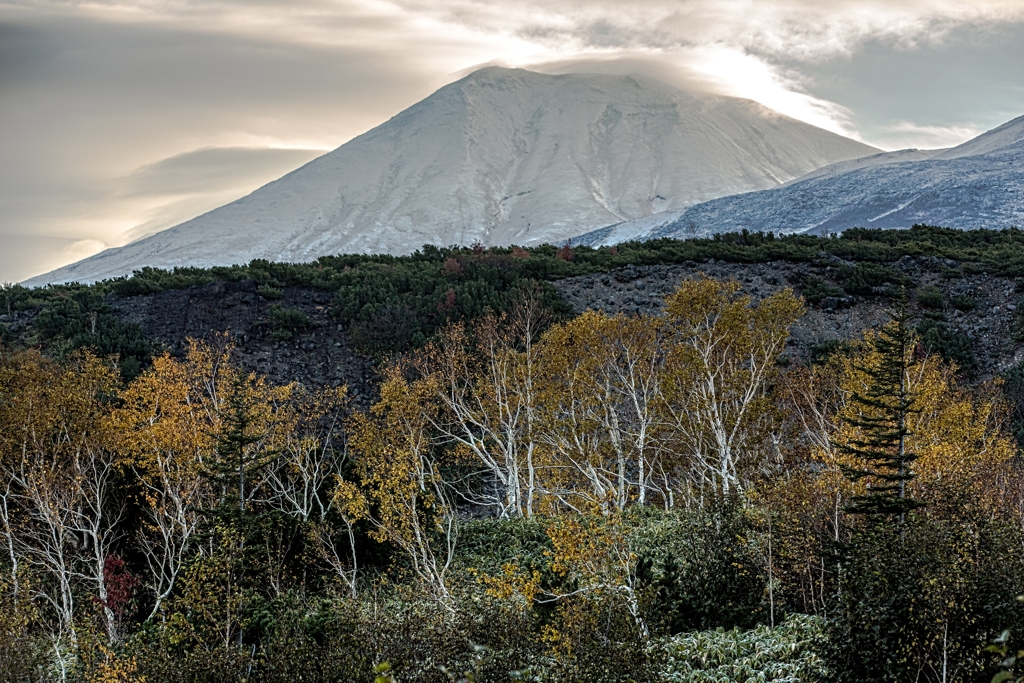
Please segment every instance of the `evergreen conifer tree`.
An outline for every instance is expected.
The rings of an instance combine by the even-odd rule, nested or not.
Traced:
[[[241,596],[252,591],[254,580],[259,572],[251,541],[258,539],[266,515],[251,505],[255,479],[259,471],[268,464],[271,455],[259,447],[264,436],[256,414],[247,378],[240,372],[230,379],[230,388],[220,415],[221,423],[215,437],[216,458],[207,464],[205,473],[214,489],[222,494],[219,503],[206,510],[206,523],[201,535],[218,547],[215,560],[220,566],[226,609],[224,615],[231,637],[241,647],[246,630],[239,618],[238,607],[245,602]]]
[[[221,414],[221,427],[216,436],[217,459],[209,466],[208,474],[217,488],[222,491],[222,502],[214,514],[230,524],[239,524],[247,514],[247,489],[252,487],[251,478],[268,462],[268,454],[253,448],[263,437],[255,423],[244,377],[239,376],[232,379],[230,393],[226,400],[225,410]]]
[[[878,362],[859,367],[869,378],[864,392],[855,392],[850,399],[855,409],[854,415],[843,418],[845,423],[859,430],[860,436],[841,444],[835,444],[838,450],[854,457],[862,465],[843,468],[846,476],[852,481],[866,480],[867,492],[854,497],[847,511],[857,514],[897,515],[904,522],[906,513],[923,505],[908,495],[905,485],[914,478],[913,464],[918,456],[907,449],[907,437],[911,435],[907,419],[918,410],[915,396],[909,385],[909,373],[918,340],[911,323],[910,313],[905,300],[890,315],[892,319],[869,341]]]

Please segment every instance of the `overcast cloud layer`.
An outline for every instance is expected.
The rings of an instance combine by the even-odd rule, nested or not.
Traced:
[[[639,0],[626,5],[616,0],[518,0],[514,3],[465,0],[294,0],[290,2],[210,0],[156,0],[133,2],[0,2],[0,281],[17,281],[172,225],[237,198],[376,125],[471,69],[491,63],[549,71],[643,72],[684,87],[752,98],[794,117],[886,148],[951,146],[1024,113],[1024,1],[873,0],[863,1]]]

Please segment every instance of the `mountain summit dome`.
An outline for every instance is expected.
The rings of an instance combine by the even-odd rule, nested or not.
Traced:
[[[828,164],[872,154],[876,149],[780,114],[749,100],[682,91],[649,77],[587,74],[550,75],[488,66],[446,86],[377,127],[245,197],[169,229],[30,280],[29,284],[94,280],[127,274],[140,267],[208,266],[244,263],[257,258],[294,262],[342,252],[405,254],[427,244],[531,245],[560,242],[591,229],[732,194],[770,188]]]

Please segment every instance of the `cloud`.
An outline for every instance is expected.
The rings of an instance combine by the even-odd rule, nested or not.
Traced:
[[[776,111],[837,133],[859,139],[859,135],[852,123],[852,114],[847,108],[814,96],[807,91],[799,74],[766,62],[741,50],[721,45],[685,47],[670,57],[640,53],[622,52],[587,55],[567,59],[523,65],[529,69],[549,73],[595,72],[624,75],[634,73],[642,73],[688,91],[706,92],[755,100]]]
[[[704,44],[736,45],[759,52],[818,59],[852,51],[860,42],[886,35],[910,45],[940,39],[950,28],[967,23],[996,23],[1018,20],[1024,15],[1024,7],[1012,0],[979,0],[969,3],[946,0],[836,0],[826,3],[815,0],[791,0],[752,2],[745,0],[636,0],[627,5],[615,0],[591,0],[587,2],[543,2],[539,0],[521,0],[515,3],[496,3],[485,0],[400,0],[396,3],[410,11],[436,17],[448,23],[469,27],[482,33],[511,34],[558,49],[567,45],[569,50],[643,48],[665,50]]]
[[[879,135],[885,137],[888,144],[900,148],[937,149],[952,147],[963,143],[979,135],[984,131],[974,125],[954,125],[950,126],[922,125],[907,121],[902,121],[898,123],[884,128]]]
[[[61,256],[69,262],[77,261],[100,252],[107,248],[108,245],[99,240],[93,239],[81,239],[68,244],[61,249]]]
[[[75,11],[62,15],[0,6],[0,99],[0,242],[19,255],[0,261],[0,280],[18,281],[61,264],[55,256],[69,243],[91,238],[113,246],[137,235],[173,225],[245,194],[372,127],[429,93],[438,74],[397,51],[284,43],[180,28],[177,23],[106,21]]]
[[[111,183],[112,193],[109,203],[134,216],[135,225],[123,230],[114,238],[112,246],[119,246],[183,222],[246,195],[252,190],[293,170],[322,154],[325,150],[277,148],[205,148],[176,155],[142,167]]]
[[[117,182],[122,196],[156,196],[201,194],[231,191],[279,176],[285,172],[295,169],[326,151],[317,149],[223,147],[194,150],[175,155],[135,170]]]

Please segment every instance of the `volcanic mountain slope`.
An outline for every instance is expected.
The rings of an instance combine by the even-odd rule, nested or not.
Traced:
[[[919,223],[966,229],[1024,226],[1024,115],[959,146],[930,153],[911,150],[889,153],[823,168],[777,188],[716,199],[683,210],[651,216],[639,221],[625,222],[583,235],[573,241],[591,246],[662,237],[690,237],[744,230],[780,233],[804,232],[833,233],[852,227],[905,228]]]
[[[347,252],[404,254],[427,244],[532,245],[560,241],[597,227],[688,206],[711,198],[776,186],[822,166],[872,154],[874,148],[787,117],[748,100],[683,92],[656,80],[639,76],[551,75],[489,66],[445,87],[376,128],[237,201],[152,236],[30,280],[28,284],[94,280],[125,274],[141,267],[205,266],[243,263],[258,258],[282,261],[309,261],[321,255]]]

